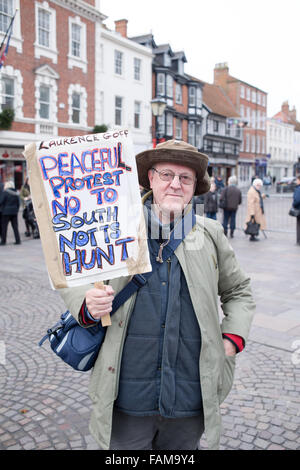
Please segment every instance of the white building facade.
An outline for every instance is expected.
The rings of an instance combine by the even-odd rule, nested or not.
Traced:
[[[132,134],[135,154],[152,146],[151,128],[152,120],[151,102],[152,96],[152,50],[127,38],[126,19],[116,23],[122,23],[126,26],[124,35],[119,32],[108,30],[104,25],[96,24],[95,65],[95,125],[105,124],[108,128],[128,128]]]
[[[297,152],[295,148],[295,130],[294,125],[276,118],[267,118],[267,152],[270,156],[268,163],[268,173],[278,181],[284,177],[289,177],[293,176],[293,172],[294,166],[297,160]]]

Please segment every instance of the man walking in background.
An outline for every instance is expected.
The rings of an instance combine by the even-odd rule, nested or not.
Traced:
[[[224,210],[223,223],[224,232],[227,237],[228,225],[230,223],[230,237],[233,238],[234,236],[234,231],[236,227],[236,214],[238,207],[242,202],[242,195],[240,189],[236,186],[237,182],[236,176],[231,176],[228,180],[228,187],[224,188],[221,194],[220,201],[224,201],[224,204],[221,204]]]

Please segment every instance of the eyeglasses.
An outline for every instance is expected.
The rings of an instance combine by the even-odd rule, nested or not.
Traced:
[[[177,175],[172,171],[167,169],[165,170],[159,171],[154,168],[151,169],[156,172],[157,172],[159,176],[162,181],[171,182],[175,178],[173,177],[178,176],[180,183],[184,184],[185,185],[192,185],[196,180],[197,179],[192,176],[183,174]]]

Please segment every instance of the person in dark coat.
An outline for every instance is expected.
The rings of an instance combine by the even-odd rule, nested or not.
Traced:
[[[218,199],[217,194],[216,187],[215,183],[212,183],[209,192],[205,194],[204,199],[204,211],[206,215],[206,217],[216,220],[216,216],[218,209]]]
[[[21,244],[21,242],[18,227],[18,213],[20,205],[20,198],[18,193],[14,186],[13,182],[10,181],[5,183],[3,192],[0,203],[2,207],[2,238],[1,245],[6,245],[7,229],[10,221],[14,232],[15,240],[15,244]]]
[[[297,175],[296,181],[296,185],[293,196],[293,207],[300,210],[300,175]],[[297,245],[300,245],[300,215],[297,219],[296,233],[297,241],[296,240]]]
[[[220,197],[220,201],[226,200],[225,201],[223,220],[223,226],[225,235],[227,236],[228,224],[230,224],[230,237],[233,238],[234,236],[234,231],[236,227],[236,214],[238,207],[242,201],[242,195],[240,189],[236,186],[237,180],[235,176],[231,176],[228,180],[228,186],[225,188],[223,190]]]

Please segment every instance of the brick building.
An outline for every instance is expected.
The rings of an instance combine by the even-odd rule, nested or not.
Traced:
[[[11,18],[18,7],[6,62],[0,71],[1,111],[9,106],[16,112],[11,130],[0,130],[0,174],[3,180],[14,179],[18,189],[24,180],[26,169],[22,152],[26,144],[33,141],[48,140],[52,137],[59,136],[82,135],[92,130],[95,124],[95,25],[102,22],[105,17],[99,12],[97,0],[80,1],[68,0],[45,1],[41,0],[8,0],[0,3],[0,42],[4,36]]]
[[[222,87],[232,102],[241,120],[247,121],[247,125],[244,129],[243,138],[238,164],[238,174],[239,184],[247,186],[251,180],[251,176],[256,175],[263,177],[267,172],[266,137],[267,98],[267,93],[258,88],[230,75],[227,63],[216,64],[214,71],[214,84]]]

